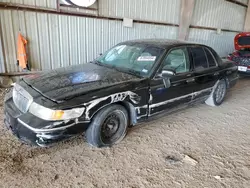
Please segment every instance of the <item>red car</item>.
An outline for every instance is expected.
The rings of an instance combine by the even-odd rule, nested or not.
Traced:
[[[240,74],[249,74],[250,76],[250,32],[243,32],[241,33],[240,33],[235,36],[234,43],[236,51],[231,54],[228,55],[228,59],[234,61],[238,67],[238,70]]]

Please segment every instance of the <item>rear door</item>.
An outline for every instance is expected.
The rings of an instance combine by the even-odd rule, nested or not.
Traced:
[[[218,63],[215,58],[214,56],[209,49],[209,48],[201,46],[195,46],[189,48],[192,59],[193,71],[194,78],[195,80],[196,86],[194,89],[194,94],[193,99],[204,98],[202,97],[206,98],[211,92],[219,77],[219,70]]]

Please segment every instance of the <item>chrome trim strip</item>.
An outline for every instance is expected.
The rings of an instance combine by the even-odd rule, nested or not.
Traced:
[[[25,126],[27,128],[31,130],[36,133],[47,133],[60,130],[64,130],[65,129],[73,126],[77,124],[78,123],[74,123],[61,127],[49,129],[40,129],[34,128],[30,126],[18,118],[18,122]]]
[[[152,108],[167,104],[168,103],[173,102],[173,101],[182,99],[187,97],[192,96],[192,98],[196,96],[201,93],[211,90],[212,93],[212,89],[215,87],[211,87],[209,88],[195,92],[185,95],[175,98],[168,100],[162,102],[149,105],[149,114],[148,115],[146,114],[139,116],[137,116],[137,119],[139,119],[143,117],[150,116],[151,116],[151,110]],[[145,108],[148,107],[147,105],[143,105],[145,106],[136,107],[136,111],[137,110],[141,108]],[[157,114],[158,113],[154,113],[153,115]]]
[[[175,98],[165,101],[149,105],[149,107],[150,109],[156,107],[167,104],[168,103],[178,100],[191,96],[195,96],[199,94],[213,89],[213,87],[209,88],[195,92],[185,95]]]
[[[143,118],[143,117],[147,117],[148,115],[146,113],[145,115],[139,116],[137,116],[137,120]]]

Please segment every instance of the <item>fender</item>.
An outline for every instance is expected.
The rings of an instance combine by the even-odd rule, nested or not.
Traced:
[[[85,108],[86,106],[85,115],[85,120],[91,120],[94,115],[100,110],[105,107],[112,104],[119,103],[124,104],[127,109],[129,109],[129,112],[132,119],[132,124],[136,123],[136,117],[135,106],[138,105],[141,99],[141,97],[137,94],[133,92],[129,91],[125,91],[125,92],[116,93],[111,95],[95,99],[87,103],[84,103]]]

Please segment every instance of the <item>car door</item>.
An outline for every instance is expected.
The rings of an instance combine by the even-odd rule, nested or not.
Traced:
[[[193,70],[193,74],[195,79],[196,87],[194,87],[194,95],[193,100],[201,98],[201,99],[206,98],[211,92],[218,79],[219,75],[219,69],[218,64],[215,58],[211,52],[207,47],[201,46],[193,46],[195,47],[190,47],[190,51],[192,58]]]
[[[149,116],[157,114],[163,111],[173,111],[177,109],[182,107],[190,102],[192,98],[193,87],[195,87],[195,84],[193,75],[191,72],[190,56],[186,47],[179,47],[170,50],[162,62],[160,67],[155,76],[150,82],[150,91],[149,112]],[[164,80],[161,76],[162,69],[168,69],[175,70],[176,74],[170,79],[171,85],[167,89],[164,84]]]

